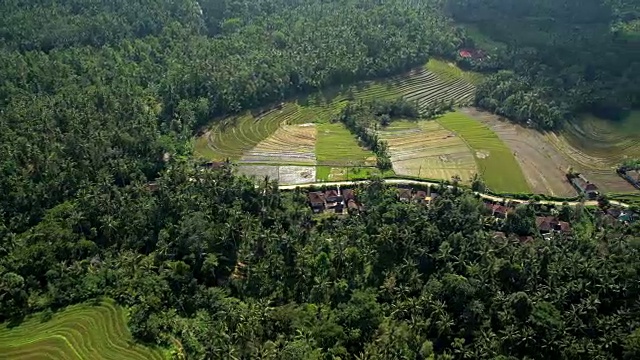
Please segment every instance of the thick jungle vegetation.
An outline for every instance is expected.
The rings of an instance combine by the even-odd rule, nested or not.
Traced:
[[[202,170],[190,160],[192,136],[201,125],[219,116],[278,102],[290,96],[323,87],[393,74],[424,63],[430,56],[453,57],[467,37],[444,13],[441,1],[372,0],[221,0],[39,1],[7,0],[0,5],[0,321],[19,321],[23,315],[107,296],[130,308],[130,329],[138,340],[168,345],[178,339],[190,359],[463,359],[634,359],[640,355],[638,227],[600,227],[581,206],[564,215],[579,224],[574,238],[526,243],[494,237],[484,224],[483,208],[475,197],[458,189],[443,191],[431,208],[397,202],[394,192],[375,181],[357,192],[367,211],[347,217],[314,218],[301,192],[281,192],[268,179],[258,186],[234,174],[230,164],[219,170]],[[528,58],[516,54],[505,78],[523,78],[524,93],[543,87],[523,68],[542,55],[538,49]],[[619,79],[594,66],[595,79]],[[567,62],[536,67],[559,72]],[[531,224],[532,219],[524,212],[518,224]]]
[[[638,1],[568,0],[546,0],[526,1],[504,0],[449,0],[447,4],[448,13],[457,20],[499,42],[504,46],[487,49],[488,58],[467,60],[466,63],[479,69],[488,68],[505,70],[489,78],[478,90],[476,101],[478,105],[517,121],[532,122],[541,128],[550,129],[561,126],[566,119],[582,112],[589,112],[614,120],[622,118],[628,110],[640,105],[640,51],[640,38],[633,24],[640,18]],[[475,46],[473,41],[467,41],[467,45]]]

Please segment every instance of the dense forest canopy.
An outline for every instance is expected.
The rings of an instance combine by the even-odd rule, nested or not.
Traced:
[[[40,1],[6,0],[0,6],[0,320],[14,320],[40,310],[53,309],[106,295],[131,308],[130,328],[137,339],[167,345],[178,339],[190,358],[341,359],[607,359],[640,357],[638,227],[597,227],[585,208],[563,209],[565,217],[583,225],[572,240],[521,242],[497,238],[485,227],[482,203],[461,189],[444,190],[430,208],[398,202],[394,192],[377,180],[356,191],[367,212],[347,217],[314,218],[301,192],[283,193],[267,179],[260,186],[234,175],[230,164],[217,171],[201,171],[191,159],[190,139],[199,127],[214,118],[273,103],[314,89],[398,73],[424,63],[431,55],[453,59],[458,49],[472,43],[463,24],[472,23],[508,46],[492,54],[492,68],[501,70],[478,87],[478,104],[522,121],[534,115],[542,127],[555,127],[577,110],[620,110],[637,104],[638,63],[628,39],[611,31],[583,36],[585,41],[566,41],[558,34],[570,27],[588,24],[595,30],[632,19],[634,2],[599,3],[533,1],[558,16],[550,21],[540,8],[513,1],[474,1],[356,0],[218,0]],[[528,26],[503,29],[500,20],[491,28],[483,18],[468,18],[470,6],[481,16],[552,24],[545,41],[524,42]],[[383,125],[395,113],[392,107],[383,111],[374,106],[343,113],[345,122],[372,116]],[[531,224],[530,211],[524,208],[521,225]]]
[[[507,49],[493,55],[499,58],[499,68],[513,72],[490,77],[477,96],[477,104],[490,110],[522,122],[533,121],[540,127],[549,129],[561,126],[564,120],[582,112],[591,112],[610,119],[619,119],[630,109],[639,105],[640,51],[640,37],[627,35],[617,30],[620,26],[636,17],[637,2],[611,2],[599,0],[576,1],[572,0],[550,1],[546,0],[526,1],[502,0],[450,0],[447,4],[448,13],[460,22],[474,26],[495,40],[505,44]]]
[[[214,117],[280,101],[297,93],[335,84],[396,73],[424,62],[430,54],[453,53],[460,41],[447,19],[435,12],[432,4],[400,0],[381,3],[354,0],[337,2],[309,1],[290,4],[279,1],[223,3],[227,18],[212,22],[220,25],[223,35],[211,37],[208,30],[191,22],[192,12],[175,10],[173,2],[127,2],[112,8],[107,1],[99,2],[105,9],[101,16],[126,24],[118,29],[145,27],[139,24],[155,23],[154,30],[117,40],[115,33],[110,46],[94,47],[80,39],[71,47],[64,32],[83,36],[90,31],[81,26],[63,31],[59,37],[64,42],[51,49],[25,51],[22,42],[7,43],[0,51],[0,105],[3,109],[0,119],[0,184],[7,194],[0,199],[0,210],[8,227],[14,230],[23,230],[37,222],[44,210],[73,197],[88,183],[113,180],[120,185],[153,179],[163,167],[163,154],[181,155],[190,152],[185,147],[194,130]],[[24,7],[19,2],[7,2],[1,15],[9,19],[46,10],[51,2]],[[83,7],[73,7],[71,2],[55,2],[56,6],[67,4],[64,11],[57,12],[67,25],[74,11],[90,11]],[[168,12],[171,16],[157,16],[148,12],[136,12],[139,6],[156,8],[155,12]],[[8,39],[20,39],[20,30],[11,26]],[[57,30],[43,33],[53,37]],[[130,13],[139,15],[128,19]]]

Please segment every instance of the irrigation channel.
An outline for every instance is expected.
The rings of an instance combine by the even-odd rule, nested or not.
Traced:
[[[285,185],[279,186],[279,189],[284,190],[293,190],[297,188],[304,188],[326,186],[324,187],[343,186],[349,186],[368,183],[368,180],[357,180],[355,181],[324,182],[306,183],[308,184]],[[442,184],[435,182],[414,180],[410,179],[386,179],[382,180],[387,184],[396,185],[414,185],[439,186]],[[535,202],[537,203],[547,205],[561,206],[564,204],[571,206],[583,205],[588,206],[597,206],[598,202],[594,200],[581,202],[579,201],[566,201],[540,200]],[[510,201],[514,203],[526,203],[529,201],[505,197],[492,195],[478,192],[474,192],[474,194],[484,199],[495,201]],[[608,201],[614,205],[627,208],[630,206],[623,202],[612,200]],[[452,185],[447,185],[448,188],[452,188]]]

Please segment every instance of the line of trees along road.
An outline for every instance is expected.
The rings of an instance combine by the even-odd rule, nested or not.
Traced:
[[[259,187],[226,171],[198,171],[190,160],[190,140],[196,128],[215,116],[234,113],[328,85],[395,73],[424,62],[431,54],[450,55],[463,43],[462,35],[440,10],[441,1],[319,1],[213,1],[33,1],[11,0],[0,3],[0,321],[16,321],[28,314],[108,295],[130,309],[130,328],[137,339],[166,345],[178,338],[190,359],[264,358],[269,359],[418,359],[489,358],[580,359],[638,357],[639,345],[637,228],[600,228],[591,224],[587,213],[578,209],[572,216],[582,227],[573,241],[536,242],[529,244],[495,240],[484,229],[479,202],[469,194],[445,192],[431,208],[398,203],[382,184],[375,182],[357,194],[368,207],[366,215],[321,220],[313,217],[301,193],[281,193],[269,182]],[[144,185],[156,179],[157,192]]]

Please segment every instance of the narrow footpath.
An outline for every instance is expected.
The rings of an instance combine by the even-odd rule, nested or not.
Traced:
[[[359,180],[355,181],[322,182],[291,185],[285,185],[279,186],[280,189],[285,190],[292,190],[298,188],[304,188],[324,186],[330,187],[345,186],[350,186],[367,183],[367,180]],[[422,185],[426,186],[430,185],[439,187],[440,183],[407,179],[384,179],[385,184],[398,185]],[[597,206],[598,202],[593,200],[581,202],[577,201],[567,202],[547,200],[541,200],[536,203],[548,205],[561,206],[566,203],[570,206],[584,205],[589,206]],[[525,203],[529,201],[523,200],[499,196],[495,196],[488,194],[475,192],[473,193],[484,199],[495,201],[501,201],[505,200],[517,203]],[[624,208],[628,208],[629,204],[613,200],[608,201],[613,205],[619,206]],[[446,187],[452,188],[451,184]]]

